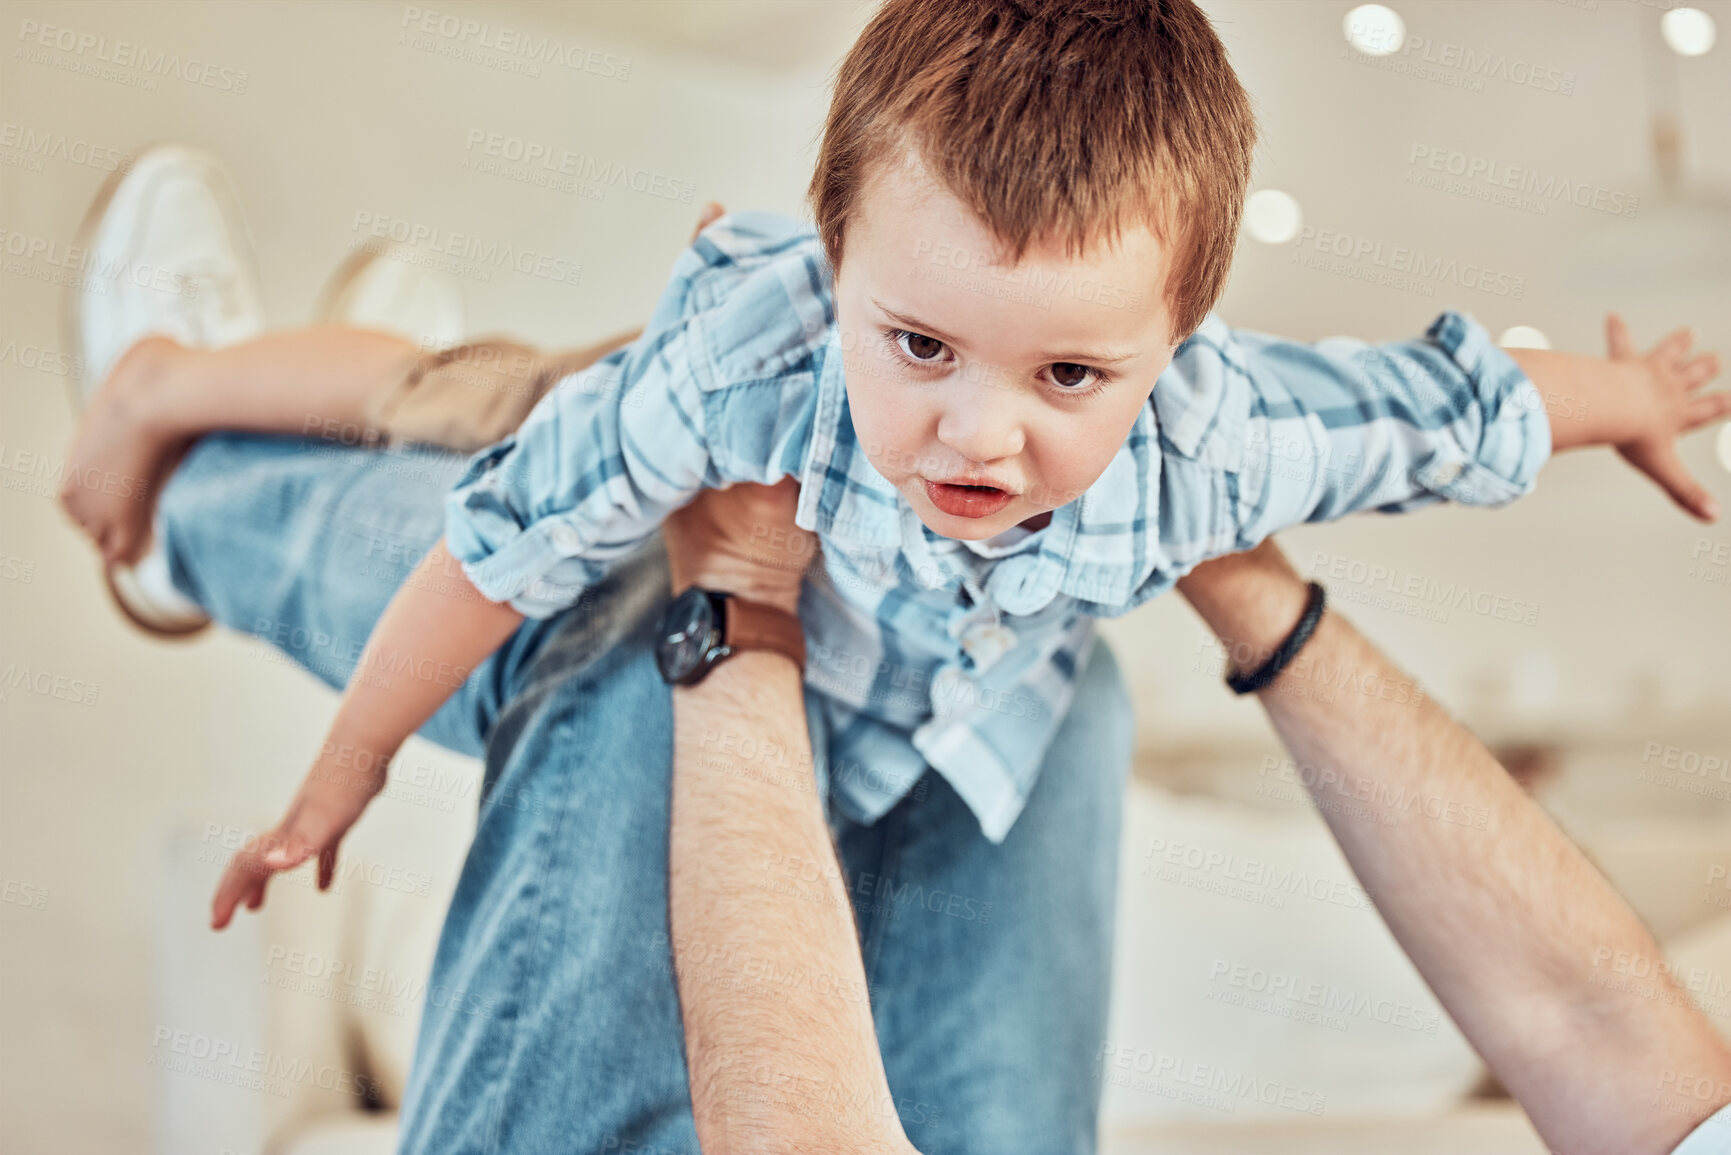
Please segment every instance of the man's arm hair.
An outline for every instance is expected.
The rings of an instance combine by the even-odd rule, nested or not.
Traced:
[[[785,655],[745,650],[718,664],[700,684],[674,688],[675,732],[669,885],[671,930],[697,1132],[704,1155],[756,1155],[793,1151],[911,1153],[890,1094],[875,1035],[853,912],[816,790],[799,670]],[[741,751],[784,750],[771,764]],[[793,984],[770,976],[801,975]]]
[[[1385,921],[1437,996],[1552,1149],[1570,1155],[1663,1155],[1731,1096],[1731,1048],[1666,972],[1652,978],[1658,994],[1646,999],[1607,983],[1609,960],[1624,956],[1660,961],[1660,948],[1628,904],[1479,742],[1429,698],[1342,692],[1327,702],[1309,694],[1291,666],[1258,696],[1294,760],[1318,770],[1303,777],[1320,803],[1324,777],[1353,797],[1437,797],[1458,814],[1485,815],[1484,824],[1448,822],[1408,810],[1397,825],[1360,820],[1341,807],[1318,807]],[[1306,586],[1271,542],[1255,551],[1206,563],[1179,582],[1179,588],[1218,636],[1260,651],[1276,646],[1302,614]],[[1301,659],[1383,684],[1400,681],[1400,671],[1331,610],[1308,643]],[[1717,1088],[1710,1100],[1683,1097],[1683,1086]]]
[[[747,649],[717,664],[699,684],[673,687],[674,749],[669,876],[669,914],[696,1130],[707,1155],[815,1151],[902,1155],[910,1151],[890,1096],[875,1036],[855,921],[817,791],[799,667],[785,655]],[[772,486],[749,484],[704,491],[663,525],[673,592],[695,585],[728,592],[797,616],[810,550],[772,546],[794,529],[799,486],[787,477]]]

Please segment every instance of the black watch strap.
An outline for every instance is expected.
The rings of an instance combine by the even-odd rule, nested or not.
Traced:
[[[1309,598],[1302,616],[1291,632],[1265,663],[1252,673],[1232,672],[1225,677],[1228,687],[1235,693],[1241,695],[1258,691],[1270,685],[1294,659],[1312,635],[1324,611],[1326,599],[1324,587],[1312,580],[1308,584]]]

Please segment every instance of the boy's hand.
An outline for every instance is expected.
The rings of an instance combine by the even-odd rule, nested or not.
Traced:
[[[723,207],[719,202],[707,202],[700,211],[698,223],[692,235],[693,243],[706,227],[726,213]]]
[[[352,757],[355,747],[327,743],[280,824],[251,846],[235,852],[217,889],[212,908],[212,929],[224,929],[240,903],[256,911],[263,903],[267,881],[274,873],[295,868],[315,853],[319,856],[318,889],[328,890],[334,877],[338,844],[368,803],[385,785],[387,758]],[[340,759],[332,751],[342,751]]]
[[[255,911],[262,905],[269,877],[277,872],[294,868],[316,853],[319,857],[318,886],[327,891],[334,878],[338,844],[368,803],[384,786],[389,755],[355,759],[356,746],[327,744],[282,821],[252,847],[238,851],[230,861],[213,900],[212,928],[221,930],[231,921],[235,908],[242,903]],[[685,556],[693,557],[698,576],[722,588],[778,605],[788,585],[784,576],[745,561],[746,539],[729,536],[738,531],[750,535],[755,518],[737,496],[714,511],[705,503],[688,513],[682,523],[691,527],[693,546]],[[692,240],[725,212],[720,204],[709,202],[701,209]],[[797,606],[798,574],[792,578],[793,605]],[[513,629],[522,619],[516,615],[502,624]],[[787,505],[785,523],[792,527],[792,504]],[[717,521],[721,509],[727,510],[725,526]],[[766,517],[759,512],[754,523],[764,525]],[[491,653],[497,644],[489,644],[484,652]]]
[[[1719,358],[1710,352],[1690,356],[1693,335],[1687,327],[1675,331],[1644,355],[1637,352],[1622,317],[1612,312],[1606,318],[1608,355],[1613,364],[1631,369],[1637,390],[1624,433],[1610,442],[1619,454],[1635,468],[1651,478],[1691,515],[1711,523],[1718,515],[1717,503],[1701,483],[1690,474],[1676,452],[1675,439],[1731,412],[1731,392],[1702,393],[1701,388],[1719,373]]]

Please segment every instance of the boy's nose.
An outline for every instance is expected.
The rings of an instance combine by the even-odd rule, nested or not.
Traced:
[[[945,446],[972,462],[983,464],[1015,456],[1022,451],[1025,440],[1022,422],[1013,392],[984,383],[976,383],[972,388],[959,391],[949,399],[939,417],[937,437]]]

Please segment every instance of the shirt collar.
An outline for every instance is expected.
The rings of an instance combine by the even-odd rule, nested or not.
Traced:
[[[839,329],[834,326],[820,354],[813,432],[801,473],[802,488],[795,521],[800,527],[837,540],[874,548],[901,548],[922,587],[941,588],[967,575],[984,580],[984,589],[1003,610],[1028,615],[1046,607],[1058,593],[1105,606],[1124,606],[1159,567],[1176,568],[1161,548],[1160,517],[1182,514],[1161,509],[1164,452],[1198,463],[1218,458],[1222,447],[1242,442],[1227,426],[1227,365],[1224,357],[1184,358],[1184,372],[1168,369],[1104,472],[1079,498],[1054,510],[1049,524],[1001,556],[989,557],[926,528],[905,498],[868,461],[856,440],[847,402]],[[1224,352],[1225,324],[1211,315],[1185,345],[1201,340]]]
[[[830,538],[866,546],[885,548],[902,544],[901,509],[906,504],[899,493],[872,465],[858,446],[847,403],[839,327],[832,325],[828,340],[818,352],[817,393],[811,438],[801,468],[801,491],[795,518],[797,526]]]

